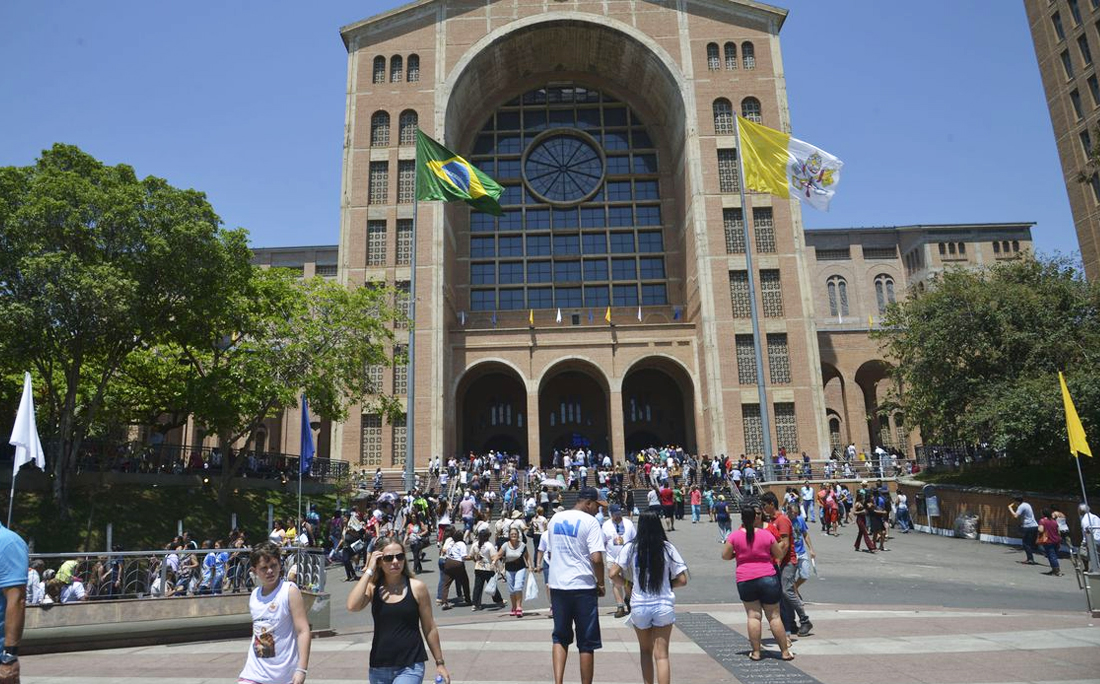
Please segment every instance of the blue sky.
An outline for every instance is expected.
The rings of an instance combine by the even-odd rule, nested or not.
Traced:
[[[174,185],[204,190],[227,225],[248,227],[256,246],[337,243],[346,80],[346,56],[338,27],[401,4],[395,1],[303,3],[282,0],[180,3],[105,0],[100,2],[4,0],[0,14],[0,165],[26,165],[55,140],[75,144],[108,163],[128,162],[142,175],[164,176]],[[919,2],[872,2],[868,0],[791,0],[782,38],[794,135],[838,155],[847,165],[830,213],[803,211],[808,228],[994,221],[1032,221],[1038,250],[1074,252],[1078,249],[1024,9],[1019,0],[923,0]]]

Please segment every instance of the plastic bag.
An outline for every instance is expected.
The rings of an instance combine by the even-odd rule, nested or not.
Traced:
[[[524,596],[524,600],[529,601],[536,599],[539,593],[537,582],[535,578],[535,573],[528,571],[527,576]]]
[[[498,582],[498,575],[494,574],[485,584],[483,591],[483,594],[492,600],[492,598],[497,590]]]

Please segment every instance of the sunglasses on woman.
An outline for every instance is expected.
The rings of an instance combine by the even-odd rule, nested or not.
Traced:
[[[398,553],[396,554],[389,554],[381,556],[381,561],[388,563],[396,561],[404,561],[406,557],[404,553]]]

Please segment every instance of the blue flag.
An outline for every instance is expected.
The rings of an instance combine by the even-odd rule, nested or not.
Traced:
[[[681,308],[677,305],[674,309],[673,316],[673,320],[680,320],[681,316]]]
[[[303,474],[309,473],[315,452],[311,426],[309,416],[308,403],[305,395],[303,393],[302,398],[301,433],[300,460],[300,472]]]

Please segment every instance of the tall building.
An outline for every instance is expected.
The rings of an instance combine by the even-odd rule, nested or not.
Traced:
[[[1100,276],[1100,174],[1091,173],[1083,184],[1077,178],[1085,170],[1089,153],[1097,144],[1097,125],[1100,119],[1100,82],[1095,62],[1100,56],[1100,0],[1024,0],[1045,93],[1086,274],[1091,281]]]
[[[916,434],[899,415],[880,415],[889,362],[867,335],[887,306],[947,267],[984,264],[1030,251],[1029,223],[805,231],[798,202],[750,192],[742,207],[734,115],[790,131],[779,35],[787,11],[748,0],[714,0],[685,3],[518,0],[420,0],[341,29],[348,52],[348,97],[337,279],[349,287],[395,286],[406,306],[415,293],[415,379],[405,366],[363,369],[404,402],[413,387],[416,459],[498,448],[545,464],[555,448],[585,445],[618,458],[633,449],[674,442],[700,454],[760,454],[763,444],[750,311],[758,310],[773,445],[820,458],[842,443],[910,447]],[[414,202],[416,127],[484,169],[504,186],[504,216],[495,218],[458,203]],[[332,426],[331,453],[356,468],[401,467],[410,425],[355,408],[346,422]],[[329,272],[330,248],[257,250],[256,263]],[[756,301],[748,293],[745,254],[753,249]]]

